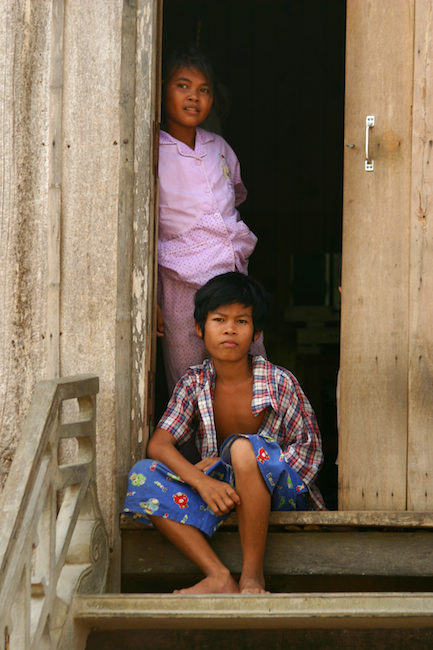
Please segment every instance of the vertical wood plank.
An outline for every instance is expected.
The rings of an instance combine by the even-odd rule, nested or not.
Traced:
[[[124,0],[122,23],[122,49],[120,107],[120,136],[121,153],[119,173],[118,242],[116,337],[116,473],[114,527],[111,581],[111,591],[120,591],[120,570],[121,544],[119,521],[126,490],[128,472],[133,464],[144,456],[152,410],[149,400],[151,378],[155,363],[156,309],[156,238],[157,234],[156,207],[157,182],[154,153],[159,121],[162,0]]]
[[[118,522],[126,491],[128,473],[131,466],[130,428],[131,424],[131,379],[132,333],[131,315],[132,309],[132,271],[134,190],[134,114],[135,80],[136,28],[136,0],[123,0],[120,96],[120,149],[118,211],[116,336],[115,363],[115,424],[116,446],[116,467],[112,566],[110,587],[113,592],[120,592],[120,564],[121,542]]]
[[[157,3],[156,12],[155,63],[154,108],[155,112],[153,136],[153,185],[154,189],[153,212],[153,218],[149,228],[149,278],[148,317],[149,327],[147,337],[147,349],[146,356],[148,360],[149,368],[147,373],[148,381],[147,395],[148,394],[146,419],[143,429],[144,436],[143,457],[145,454],[147,441],[154,429],[155,382],[156,370],[157,288],[157,254],[159,203],[159,186],[158,173],[159,151],[159,137],[161,117],[162,51],[162,27],[163,17],[162,12],[163,0]]]
[[[432,0],[416,0],[415,23],[414,56],[412,163],[410,265],[409,378],[408,474],[408,510],[431,510],[433,506],[433,437],[432,433],[433,421],[433,230],[431,208],[433,189],[433,92],[432,72],[430,67],[433,60],[433,11]]]
[[[60,248],[62,168],[62,102],[63,80],[63,54],[64,0],[52,0],[52,21],[50,67],[49,157],[48,219],[47,248],[48,252],[47,267],[47,368],[48,378],[57,378],[60,374]]]
[[[344,174],[341,357],[341,407],[339,453],[339,508],[343,510],[406,510],[407,439],[409,235],[413,60],[414,0],[347,0],[345,143],[356,145],[345,149]],[[374,172],[366,172],[364,166],[365,125],[367,115],[374,115],[376,122],[370,136],[370,153],[375,165]]]
[[[157,122],[156,99],[158,64],[158,17],[161,11],[162,0],[137,0],[137,38],[135,92],[134,198],[132,296],[132,338],[133,342],[132,365],[131,464],[143,457],[149,432],[148,402],[152,365],[152,322],[150,305],[154,302],[153,288],[154,282],[153,256],[155,232],[155,190],[153,157],[155,133],[154,123]]]

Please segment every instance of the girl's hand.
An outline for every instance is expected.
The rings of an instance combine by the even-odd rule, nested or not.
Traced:
[[[164,322],[161,309],[160,308],[158,304],[157,306],[157,331],[156,333],[157,337],[163,337],[164,335]]]
[[[238,505],[240,505],[240,498],[234,489],[227,483],[211,478],[207,475],[203,475],[203,480],[196,487],[200,495],[207,505],[211,508],[215,515],[220,516],[227,513]]]
[[[197,463],[195,465],[196,468],[204,472],[211,467],[221,459],[218,457],[208,457],[201,460]]]

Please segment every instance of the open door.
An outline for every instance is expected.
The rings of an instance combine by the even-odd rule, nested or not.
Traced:
[[[431,92],[428,77],[432,30],[430,1],[394,0],[383,1],[347,0],[347,31],[346,74],[342,310],[341,339],[341,405],[339,473],[339,508],[343,510],[424,510],[432,507],[432,379],[431,234],[426,223],[432,177],[428,166],[432,140]]]

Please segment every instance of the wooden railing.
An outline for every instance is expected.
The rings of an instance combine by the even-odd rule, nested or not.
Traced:
[[[98,377],[86,376],[38,382],[2,497],[2,512],[0,520],[0,650],[52,650],[69,647],[67,638],[71,636],[73,624],[70,605],[74,593],[100,593],[104,592],[109,560],[109,545],[96,494],[95,473],[95,439],[96,395],[99,389]]]

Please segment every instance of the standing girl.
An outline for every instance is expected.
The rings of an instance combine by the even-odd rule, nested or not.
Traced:
[[[183,51],[174,53],[168,63],[163,82],[163,129],[160,134],[159,169],[158,314],[158,336],[162,336],[163,350],[169,392],[190,366],[201,363],[208,356],[203,341],[195,333],[193,314],[195,292],[214,276],[231,270],[247,274],[248,259],[255,247],[257,238],[240,218],[237,208],[245,199],[247,193],[240,176],[240,165],[234,152],[222,137],[197,127],[209,116],[213,103],[217,111],[222,107],[211,63],[201,50],[192,46]],[[251,346],[251,353],[266,356],[262,337]]]

